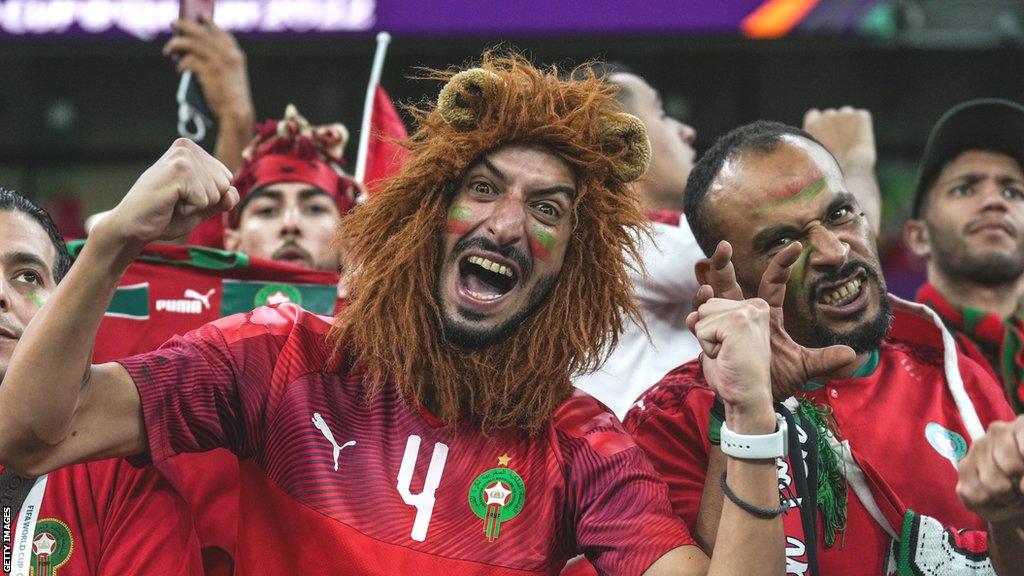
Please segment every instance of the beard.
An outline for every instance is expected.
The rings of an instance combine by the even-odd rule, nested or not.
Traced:
[[[475,350],[487,348],[504,340],[515,333],[519,327],[528,318],[534,315],[544,304],[557,280],[557,275],[550,275],[540,279],[531,291],[526,305],[516,312],[508,319],[497,326],[490,328],[476,328],[460,321],[442,305],[441,328],[444,338],[453,345],[466,349]],[[480,319],[475,313],[468,311],[458,312],[471,320]],[[440,301],[440,295],[435,293],[435,297]]]
[[[525,320],[537,313],[549,296],[558,278],[557,274],[550,274],[539,279],[530,291],[526,304],[497,326],[489,327],[478,327],[460,320],[457,315],[472,321],[484,320],[485,316],[470,310],[459,309],[457,313],[451,310],[451,305],[444,304],[441,294],[441,276],[439,271],[434,296],[441,313],[441,330],[444,339],[455,346],[470,350],[480,350],[491,346],[504,340],[515,333]],[[516,262],[522,275],[518,283],[524,283],[534,271],[532,261],[522,250],[515,246],[501,247],[488,239],[487,238],[465,238],[456,243],[449,258],[451,265],[456,266],[460,254],[472,248],[477,248],[500,254],[505,258]],[[440,262],[437,269],[441,270]]]
[[[1018,245],[1017,250],[1011,253],[999,252],[987,252],[979,254],[972,252],[960,235],[953,231],[941,230],[926,221],[932,250],[932,257],[939,270],[948,277],[986,287],[996,287],[1005,286],[1017,282],[1024,273],[1024,245]]]
[[[889,330],[893,317],[890,304],[886,295],[884,282],[877,270],[863,262],[849,262],[836,271],[819,278],[807,293],[806,301],[802,303],[798,312],[802,318],[797,326],[795,322],[786,322],[787,329],[795,341],[807,347],[820,348],[836,345],[849,346],[858,354],[878,348]],[[830,283],[849,277],[858,270],[862,270],[867,276],[866,283],[872,285],[879,296],[879,308],[874,317],[863,319],[852,329],[842,331],[831,327],[819,320],[816,313],[816,299],[818,292],[815,288],[819,285]],[[862,317],[869,311],[865,308],[858,315]]]

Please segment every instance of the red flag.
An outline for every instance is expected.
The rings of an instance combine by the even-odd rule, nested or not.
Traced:
[[[374,192],[374,186],[378,181],[391,176],[398,172],[408,155],[408,150],[394,142],[409,137],[406,128],[398,112],[384,88],[377,84],[375,91],[371,121],[365,176],[365,184],[370,193]]]

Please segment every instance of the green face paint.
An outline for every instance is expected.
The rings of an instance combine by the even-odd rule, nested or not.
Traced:
[[[464,234],[472,228],[470,221],[474,213],[468,207],[457,205],[453,205],[449,211],[447,225],[447,232],[451,234]]]
[[[530,243],[533,253],[540,259],[546,259],[555,246],[555,238],[545,229],[536,226],[531,229]]]
[[[803,298],[807,291],[807,288],[804,283],[807,271],[807,263],[809,256],[816,248],[810,243],[804,243],[800,254],[792,269],[786,290],[786,301],[788,302],[792,298]]]
[[[758,217],[762,216],[767,209],[777,207],[794,204],[800,202],[811,200],[821,193],[825,188],[827,184],[825,178],[820,178],[796,193],[780,199],[771,200],[755,209],[753,214]]]
[[[42,308],[45,302],[44,299],[39,296],[35,291],[31,291],[28,295],[29,300],[38,308]]]

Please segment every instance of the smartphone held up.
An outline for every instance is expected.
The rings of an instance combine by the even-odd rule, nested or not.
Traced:
[[[206,102],[199,84],[190,71],[186,70],[182,73],[176,95],[178,106],[178,132],[180,136],[189,138],[198,142],[205,138],[207,126],[212,123],[212,115]],[[214,0],[179,0],[179,17],[184,20],[189,20],[197,22],[212,22],[214,14]]]

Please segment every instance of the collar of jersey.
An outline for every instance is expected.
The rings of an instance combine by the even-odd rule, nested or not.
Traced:
[[[859,378],[869,376],[874,373],[879,363],[879,351],[877,349],[870,351],[868,357],[848,379]],[[804,387],[804,391],[812,391],[822,388],[825,384],[813,381],[808,381]]]

